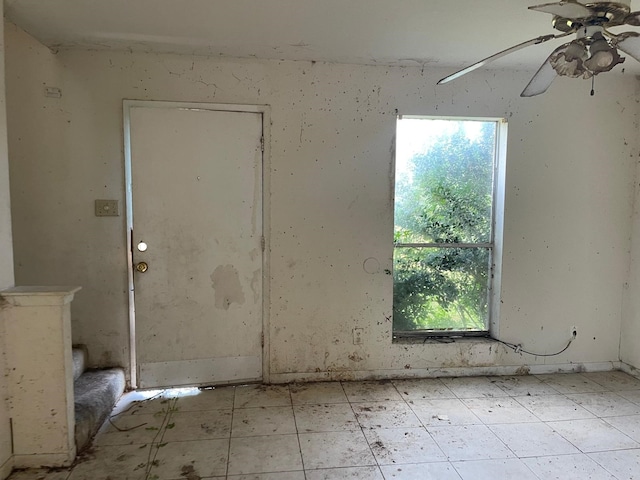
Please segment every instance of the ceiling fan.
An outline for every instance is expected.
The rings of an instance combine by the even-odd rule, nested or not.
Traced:
[[[581,3],[576,0],[567,0],[529,7],[529,9],[553,15],[552,26],[561,33],[540,36],[497,53],[440,80],[437,84],[443,84],[454,80],[504,56],[526,47],[575,34],[575,39],[556,48],[548,57],[521,94],[522,97],[530,97],[545,93],[557,76],[588,79],[607,71],[626,60],[618,54],[618,49],[640,62],[640,34],[632,31],[616,34],[611,33],[608,28],[623,25],[640,26],[640,11],[631,12],[631,0],[599,1],[592,1]]]

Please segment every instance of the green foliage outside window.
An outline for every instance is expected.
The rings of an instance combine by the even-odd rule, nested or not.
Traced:
[[[457,244],[487,244],[491,242],[493,173],[496,138],[496,122],[446,121],[456,127],[436,136],[426,152],[414,155],[409,161],[406,169],[396,178],[395,225],[394,239],[396,244],[412,244],[433,243],[453,246]],[[441,248],[436,246],[423,248],[399,247],[394,248],[394,331],[430,330],[483,331],[487,329],[488,309],[488,289],[490,273],[491,250],[485,246],[466,248]],[[435,120],[414,119],[405,121],[424,122],[425,129]],[[469,134],[468,124],[481,125],[473,134]]]

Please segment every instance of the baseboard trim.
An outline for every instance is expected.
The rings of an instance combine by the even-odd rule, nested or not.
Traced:
[[[11,473],[13,469],[14,464],[13,463],[13,456],[11,456],[1,465],[0,466],[0,480],[3,480],[7,478]]]
[[[14,454],[13,463],[14,468],[66,467],[72,464],[75,457],[75,451],[71,453],[31,454]]]
[[[281,384],[299,382],[348,381],[400,379],[450,377],[493,376],[503,376],[589,372],[621,370],[621,362],[596,362],[541,365],[482,366],[474,367],[431,368],[421,369],[414,368],[410,369],[351,371],[308,372],[296,373],[271,373],[270,378],[272,384]]]

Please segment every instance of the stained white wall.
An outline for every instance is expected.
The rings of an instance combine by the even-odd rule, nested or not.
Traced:
[[[18,285],[60,285],[62,280],[58,274],[69,257],[58,250],[62,245],[52,225],[58,224],[57,228],[64,230],[71,228],[78,219],[71,219],[66,215],[54,219],[60,209],[66,210],[73,197],[72,193],[61,187],[69,176],[69,166],[65,165],[66,119],[62,104],[58,99],[45,97],[45,86],[62,87],[58,58],[48,49],[8,21],[4,26],[7,45],[6,60],[7,105],[11,140],[9,142],[10,174],[12,179],[11,194],[13,209],[17,213],[13,218],[13,230],[29,234],[29,238],[15,236],[14,247],[17,270],[32,269],[31,278],[17,278]],[[45,219],[48,225],[30,225],[30,218]]]
[[[637,343],[640,336],[640,221],[640,161],[638,161],[637,166],[635,189],[635,205],[633,217],[632,230],[631,260],[629,267],[629,275],[628,282],[625,286],[624,299],[624,304],[620,354],[621,360],[636,369],[640,369],[640,348]]]
[[[7,131],[5,98],[4,63],[5,45],[3,31],[4,26],[0,24],[0,290],[14,286],[14,276],[11,225],[10,194],[9,183],[9,168],[7,150]],[[7,400],[7,388],[5,371],[7,367],[5,356],[6,349],[4,345],[5,338],[4,315],[1,302],[0,303],[0,478],[7,476],[11,468],[11,445],[9,416]],[[0,1],[0,17],[3,11],[3,3]]]
[[[23,48],[34,41],[12,27],[8,32],[9,124],[17,278],[19,283],[64,283],[84,286],[74,303],[74,341],[88,343],[94,364],[127,364],[127,323],[124,218],[94,218],[94,198],[123,199],[122,98],[272,105],[270,217],[271,303],[269,336],[272,380],[426,374],[457,367],[590,364],[619,360],[622,293],[629,257],[635,164],[638,151],[636,79],[630,76],[602,75],[596,83],[597,96],[589,97],[590,82],[562,79],[543,97],[522,100],[518,95],[532,73],[480,71],[444,87],[434,85],[448,70],[229,59],[116,52],[64,51],[55,56],[60,69],[41,68],[42,52]],[[578,338],[564,355],[548,358],[519,356],[493,344],[391,344],[392,278],[383,271],[391,268],[393,215],[392,202],[394,129],[396,112],[409,114],[506,117],[509,122],[504,258],[499,337],[545,354],[563,348],[572,325],[578,327]],[[64,89],[61,100],[43,98],[42,85],[54,80]],[[379,273],[366,274],[362,263],[371,256],[380,263]],[[352,328],[364,328],[363,345],[352,345]],[[34,78],[17,77],[24,71]]]

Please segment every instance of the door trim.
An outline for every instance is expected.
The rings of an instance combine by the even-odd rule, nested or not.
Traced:
[[[270,117],[271,107],[267,105],[217,104],[193,102],[155,101],[124,99],[123,106],[124,154],[126,226],[126,245],[128,288],[129,358],[129,386],[133,389],[138,387],[135,321],[135,306],[133,268],[133,246],[132,242],[133,220],[132,180],[131,157],[131,110],[135,108],[169,108],[248,113],[257,113],[262,115],[262,135],[263,141],[262,164],[262,196],[261,203],[263,249],[262,256],[262,383],[270,383],[270,353],[269,330],[270,318],[269,314],[270,296],[270,263],[269,259],[270,245],[270,202],[270,130],[271,122]]]

